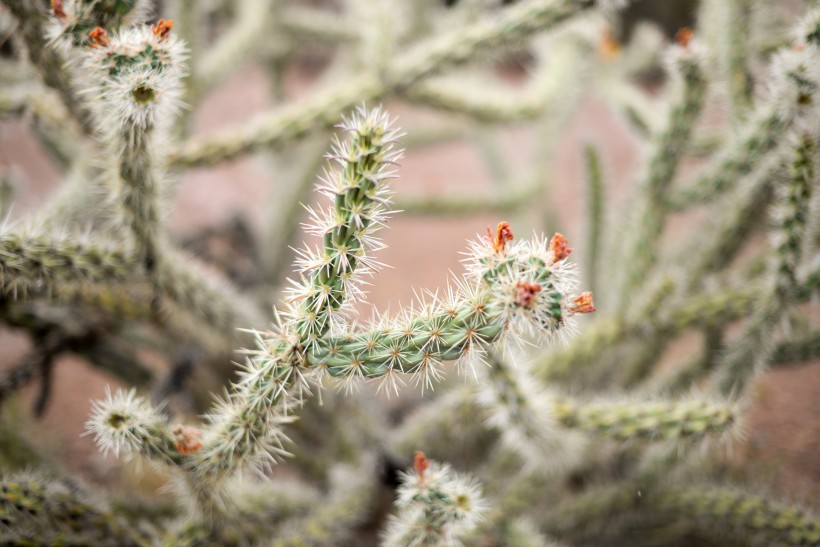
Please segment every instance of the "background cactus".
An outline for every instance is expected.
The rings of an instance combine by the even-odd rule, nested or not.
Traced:
[[[411,8],[383,0],[305,3],[274,0],[149,3],[142,0],[2,0],[0,78],[1,123],[35,137],[65,180],[45,205],[23,212],[25,169],[3,166],[0,208],[7,217],[0,231],[0,319],[30,339],[28,352],[15,361],[11,344],[0,381],[2,461],[0,539],[9,544],[540,545],[819,545],[816,480],[800,497],[775,480],[761,486],[761,462],[731,455],[751,445],[770,366],[816,377],[818,265],[817,118],[820,80],[820,13],[809,6],[750,0],[705,1],[665,33],[624,2],[582,0],[420,1]],[[184,237],[173,225],[176,199],[194,194],[187,179],[252,154],[274,191],[264,226],[243,216]],[[575,149],[586,187],[567,202],[566,171],[556,167],[570,121],[597,107],[619,121],[646,152],[626,191],[617,181],[618,143],[600,139]],[[490,191],[443,189],[426,196],[400,166],[426,146],[472,145],[493,184]],[[82,456],[44,449],[48,428],[19,406],[36,386],[34,417],[72,410],[59,397],[68,352],[105,371],[84,389]],[[245,62],[267,77],[271,107],[254,118],[211,133],[197,128],[220,84],[248,77],[236,69]],[[378,233],[398,211],[420,220],[399,228],[438,281],[421,287],[399,269],[392,278],[380,271],[388,251]],[[449,280],[434,258],[454,232],[466,258]],[[312,89],[293,98],[294,74],[319,59]],[[93,497],[71,480],[51,477],[80,474],[101,491]],[[404,300],[400,312],[388,312],[383,301]],[[223,185],[245,183],[218,170]],[[378,311],[369,312],[367,292],[375,293]],[[92,438],[108,460],[90,455]],[[444,161],[456,172],[463,167],[447,153]],[[413,304],[403,299],[410,285],[417,287]]]

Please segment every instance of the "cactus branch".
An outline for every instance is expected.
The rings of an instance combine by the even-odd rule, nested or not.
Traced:
[[[188,166],[218,163],[261,147],[280,147],[304,136],[320,127],[328,127],[334,123],[338,112],[348,110],[360,102],[379,100],[394,90],[407,88],[448,65],[463,63],[476,54],[512,40],[520,40],[535,32],[555,26],[594,4],[589,0],[578,1],[558,0],[528,0],[505,10],[502,15],[477,22],[470,28],[431,39],[401,56],[380,79],[372,75],[365,75],[292,106],[270,112],[245,126],[218,137],[199,141],[189,141],[170,153],[170,163],[175,166]]]

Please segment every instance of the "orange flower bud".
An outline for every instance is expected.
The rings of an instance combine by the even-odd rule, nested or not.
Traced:
[[[429,468],[430,464],[430,460],[426,458],[425,454],[421,451],[416,451],[414,458],[414,467],[416,472],[419,477],[420,481],[424,481],[425,471]]]
[[[166,40],[169,36],[174,24],[172,20],[159,19],[157,23],[151,27],[151,29],[154,35],[161,40]]]
[[[494,235],[489,227],[487,227],[487,231],[490,242],[496,254],[503,254],[505,250],[507,242],[514,239],[514,235],[508,222],[503,221],[498,224],[495,235]]]
[[[106,47],[110,46],[111,42],[109,38],[106,30],[100,27],[96,27],[96,28],[89,32],[90,43],[91,47]]]
[[[66,11],[65,13],[62,0],[51,0],[51,6],[53,14],[57,19],[65,19],[67,16]]]
[[[557,232],[550,241],[549,247],[553,254],[553,264],[564,259],[570,255],[572,251],[568,246],[568,244],[564,236]]]
[[[614,59],[620,52],[621,46],[612,32],[611,28],[608,27],[604,29],[599,46],[600,55],[605,59]]]
[[[587,291],[575,298],[568,304],[564,307],[571,313],[582,314],[591,313],[596,311],[593,301],[593,296],[591,292]]]
[[[201,431],[194,428],[184,426],[180,424],[174,427],[172,432],[175,442],[175,447],[178,453],[185,456],[198,452],[203,446],[200,441]]]
[[[687,48],[694,35],[694,33],[690,27],[684,27],[679,29],[675,35],[675,39],[678,45],[683,48]]]

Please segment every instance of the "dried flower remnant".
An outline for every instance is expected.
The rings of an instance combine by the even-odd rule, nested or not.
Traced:
[[[609,60],[613,59],[619,55],[621,49],[621,45],[615,37],[613,31],[609,26],[603,29],[599,47],[599,52],[603,58]]]
[[[525,308],[530,308],[538,294],[544,288],[538,283],[520,280],[516,285],[516,292],[515,299],[516,305]]]
[[[171,20],[159,19],[157,23],[151,27],[152,33],[160,40],[167,40],[170,35],[172,28],[173,30],[174,22]]]
[[[51,4],[52,12],[55,18],[59,20],[63,20],[67,18],[67,14],[66,14],[62,0],[51,0]]]
[[[172,433],[175,443],[175,447],[178,453],[184,456],[193,454],[197,452],[202,448],[202,444],[200,440],[201,436],[201,431],[195,428],[186,426],[179,424],[173,428]]]
[[[569,312],[575,314],[585,314],[592,313],[596,311],[593,301],[593,296],[590,290],[582,293],[565,305],[565,309]]]
[[[425,480],[425,471],[429,468],[430,464],[430,460],[426,458],[424,452],[420,451],[416,451],[414,458],[414,468],[419,479],[419,483],[423,484]]]
[[[89,32],[90,45],[93,49],[97,47],[104,48],[111,46],[111,41],[106,30],[100,27],[96,27],[96,28]]]
[[[694,37],[694,33],[692,29],[688,27],[683,27],[676,32],[675,36],[675,40],[678,45],[683,48],[687,48]]]
[[[553,256],[553,263],[556,263],[568,257],[572,253],[572,249],[569,248],[567,241],[561,233],[556,233],[551,239],[549,243],[549,248],[552,252]]]
[[[497,254],[504,254],[508,242],[514,240],[514,235],[508,222],[502,220],[497,227],[494,235],[488,226],[487,229],[488,238],[493,250]]]

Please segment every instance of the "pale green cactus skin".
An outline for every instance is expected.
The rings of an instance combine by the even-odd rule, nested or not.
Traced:
[[[816,193],[820,107],[820,11],[751,0],[701,0],[695,28],[673,40],[644,20],[619,43],[623,0],[419,0],[410,6],[388,0],[350,0],[335,7],[289,0],[165,1],[159,10],[147,0],[0,0],[0,123],[19,117],[62,172],[65,181],[49,203],[18,222],[14,195],[30,174],[0,167],[0,320],[33,340],[23,359],[0,374],[0,543],[23,545],[342,545],[451,546],[666,545],[820,545],[820,519],[812,509],[760,490],[761,464],[729,456],[744,442],[758,442],[754,414],[761,378],[769,367],[796,368],[817,359],[820,336],[812,319],[820,285],[820,202]],[[417,301],[398,312],[359,318],[368,283],[382,284],[379,232],[399,213],[434,223],[447,217],[477,220],[461,270],[418,292]],[[112,457],[90,483],[112,480],[114,485],[93,498],[75,483],[30,468],[73,469],[42,449],[52,446],[24,407],[26,386],[36,386],[33,416],[63,411],[51,393],[62,376],[62,355],[78,353],[120,386],[92,403],[83,444]],[[185,174],[252,155],[271,182],[271,204],[261,228],[240,215],[227,230],[209,228],[183,241],[167,221]],[[403,157],[440,144],[466,145],[482,162],[493,185],[486,191],[423,193],[411,182],[392,199]],[[623,145],[594,137],[574,150],[586,178],[577,204],[564,202],[565,173],[555,170],[581,108],[591,105],[621,117],[641,160],[625,200],[618,192],[623,174],[610,168]],[[193,132],[219,85],[238,81],[249,67],[268,78],[271,99],[259,115],[211,133]],[[290,79],[308,55],[327,60],[310,92],[291,99]],[[582,226],[583,244],[574,255],[558,229]],[[498,61],[524,68],[516,85],[499,76]],[[510,135],[531,140],[533,150],[511,150]],[[646,75],[665,73],[647,94]],[[318,205],[308,192],[318,177]],[[298,244],[301,219],[309,242]],[[680,214],[697,219],[680,229]],[[391,113],[402,112],[402,133]],[[281,279],[292,262],[293,280]]]

